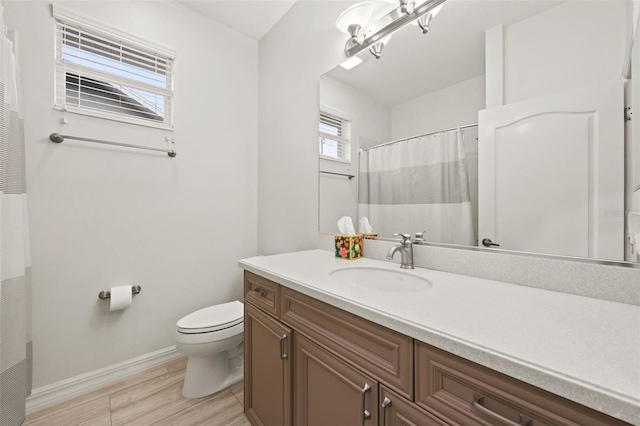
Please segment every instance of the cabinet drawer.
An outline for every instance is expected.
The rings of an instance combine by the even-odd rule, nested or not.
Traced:
[[[269,280],[247,271],[245,271],[244,280],[245,300],[260,308],[267,313],[268,313],[277,318],[280,313],[280,285]]]
[[[384,386],[380,384],[380,426],[446,426],[450,424],[443,420],[424,410],[413,403],[408,401],[390,389],[388,389]]]
[[[282,288],[281,319],[298,332],[311,338],[353,365],[388,385],[408,399],[413,399],[413,339],[312,298],[286,288]]]
[[[419,406],[448,418],[451,424],[468,425],[484,425],[488,426],[520,424],[530,426],[561,425],[628,425],[623,422],[512,378],[422,343],[416,343],[416,402]],[[508,419],[503,421],[500,417]]]

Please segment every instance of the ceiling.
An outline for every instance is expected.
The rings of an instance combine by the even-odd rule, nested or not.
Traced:
[[[467,0],[447,0],[442,10],[431,23],[429,34],[423,35],[418,27],[408,26],[396,33],[382,51],[382,56],[378,61],[365,50],[363,58],[365,62],[348,71],[337,66],[329,75],[354,87],[389,106],[395,105],[423,94],[432,92],[481,75],[485,74],[484,38],[486,30],[502,23],[509,25],[527,18],[564,2],[537,0],[530,1],[510,0],[489,1]]]
[[[366,51],[360,55],[366,62],[349,71],[337,67],[328,74],[368,94],[385,104],[391,106],[425,93],[429,93],[484,74],[484,35],[486,30],[500,24],[510,25],[564,2],[552,0],[447,0],[438,16],[431,23],[428,35],[422,35],[418,27],[409,26],[394,34],[390,42],[383,50],[381,59],[376,60]],[[222,24],[256,40],[260,39],[281,19],[294,4],[296,0],[177,0],[183,5]],[[383,15],[396,5],[378,1],[379,8],[372,19]]]
[[[296,0],[197,0],[177,0],[182,4],[187,7],[222,24],[235,30],[253,39],[258,40],[268,32],[286,13],[294,4]]]

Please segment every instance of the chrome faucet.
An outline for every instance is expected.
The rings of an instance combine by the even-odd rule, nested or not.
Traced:
[[[411,235],[407,234],[399,234],[397,233],[393,236],[400,236],[402,240],[399,245],[392,247],[389,251],[386,256],[388,260],[392,260],[396,252],[400,252],[401,256],[401,269],[414,269],[413,256],[413,245],[411,239]]]

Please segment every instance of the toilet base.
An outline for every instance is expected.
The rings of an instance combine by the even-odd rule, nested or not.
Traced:
[[[189,356],[187,366],[182,393],[185,398],[200,398],[217,392],[243,379],[244,366],[243,361],[243,353],[237,354],[230,354],[228,350],[216,354],[203,357]]]

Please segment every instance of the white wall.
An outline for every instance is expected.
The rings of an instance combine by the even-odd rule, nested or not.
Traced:
[[[351,163],[347,164],[329,160],[320,159],[319,168],[321,170],[347,174],[358,175],[358,148],[391,140],[391,111],[389,107],[384,105],[362,92],[350,86],[327,75],[323,75],[320,79],[320,105],[345,114],[351,118],[351,134],[352,142]],[[325,234],[333,234],[338,233],[336,222],[343,216],[351,216],[357,231],[358,221],[358,178],[350,179],[340,176],[319,174],[319,232]]]
[[[425,133],[433,132],[462,125],[477,123],[478,119],[478,111],[485,108],[485,75],[479,76],[393,106],[391,110],[392,118],[392,140],[399,139]]]
[[[57,146],[46,139],[53,132],[163,147],[165,132],[132,125],[67,114],[68,125],[61,124],[62,112],[53,110],[54,82],[54,23],[48,2],[4,2],[7,25],[19,32],[19,54],[22,79],[33,272],[34,384],[35,388],[173,345],[176,320],[198,308],[242,297],[242,273],[237,267],[237,259],[257,254],[257,207],[257,42],[203,17],[174,2],[70,2],[64,6],[137,36],[177,50],[175,73],[175,133],[177,156],[174,160],[163,154],[69,141]],[[123,283],[143,286],[129,310],[109,313],[108,302],[98,300],[97,292]]]
[[[334,28],[336,18],[351,2],[298,1],[289,11],[259,42],[259,103],[258,126],[259,137],[258,174],[258,249],[261,254],[270,254],[315,248],[317,244],[318,220],[318,78],[343,61],[345,36]]]
[[[599,84],[608,81],[621,78],[626,47],[627,25],[627,3],[623,1],[568,1],[518,23],[505,27],[504,38],[504,89],[505,103],[510,103]]]

